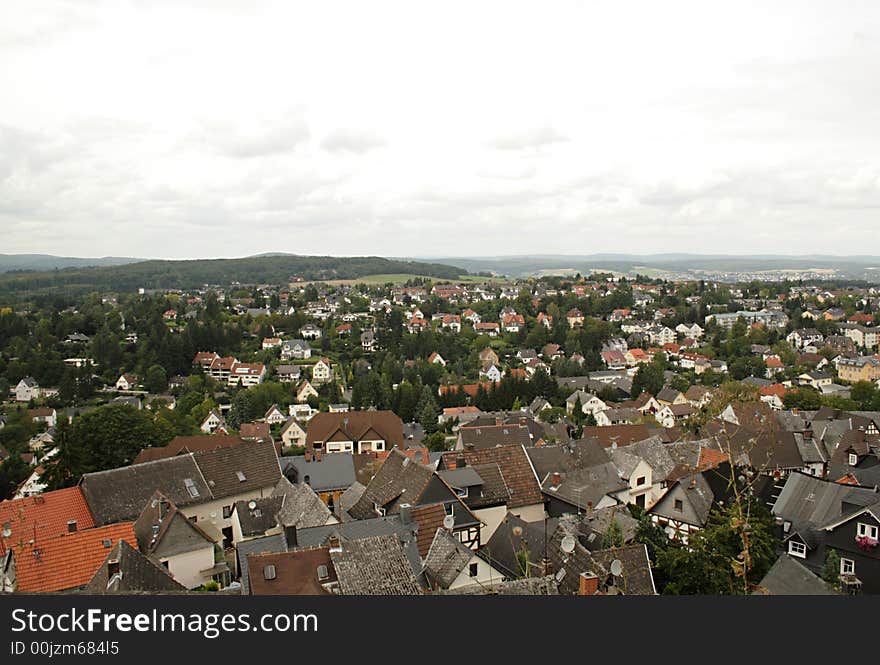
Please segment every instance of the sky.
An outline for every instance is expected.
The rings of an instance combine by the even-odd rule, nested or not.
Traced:
[[[880,3],[872,1],[720,2],[632,1],[463,2],[158,0],[96,1],[1,0],[0,5],[0,253],[167,258],[237,257],[266,252],[327,255],[438,256],[681,252],[723,254],[879,254],[880,246]]]

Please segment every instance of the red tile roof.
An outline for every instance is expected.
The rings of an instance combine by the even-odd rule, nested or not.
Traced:
[[[698,464],[698,470],[703,471],[718,467],[721,463],[729,462],[729,458],[727,454],[717,450],[709,448],[700,448],[700,454]]]
[[[77,486],[20,499],[0,502],[0,526],[9,528],[12,532],[10,536],[0,540],[0,554],[7,548],[21,541],[41,540],[67,533],[69,521],[76,520],[78,530],[93,528],[95,522],[81,489]]]
[[[104,561],[111,548],[120,540],[124,540],[133,547],[138,548],[132,522],[125,522],[62,535],[38,541],[34,544],[25,543],[15,548],[15,561],[17,580],[17,591],[22,592],[53,592],[76,588],[87,584]]]

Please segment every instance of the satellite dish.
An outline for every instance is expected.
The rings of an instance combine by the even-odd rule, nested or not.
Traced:
[[[564,553],[569,554],[573,553],[575,546],[575,541],[574,537],[570,535],[566,535],[562,540],[561,544],[561,548]]]
[[[523,532],[522,527],[518,526],[514,526],[512,530],[514,535],[518,537],[522,535]]]
[[[445,516],[443,521],[443,525],[447,530],[451,530],[454,526],[455,521],[452,515]]]
[[[248,507],[250,510],[254,510],[256,507],[256,502],[252,500],[248,503]]]
[[[610,569],[612,574],[616,577],[620,576],[623,571],[623,567],[621,561],[618,559],[616,559],[611,562]]]

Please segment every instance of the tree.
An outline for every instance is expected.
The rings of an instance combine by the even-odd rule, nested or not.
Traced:
[[[164,392],[167,387],[167,374],[164,368],[160,365],[153,365],[146,371],[145,382],[145,386],[149,392],[156,394]]]
[[[662,361],[656,359],[649,363],[642,364],[637,371],[633,379],[632,392],[633,395],[639,395],[644,391],[656,396],[664,386],[664,366]]]
[[[672,547],[659,555],[659,566],[667,580],[663,593],[676,595],[681,594],[691,595],[696,594],[729,595],[748,594],[767,572],[776,558],[776,543],[769,511],[751,496],[743,496],[732,501],[722,509],[713,508],[706,527],[689,535],[687,547]]]
[[[603,537],[602,544],[602,549],[607,549],[615,547],[622,547],[624,543],[623,532],[616,518],[613,516]]]
[[[75,485],[83,474],[125,466],[132,463],[135,457],[143,448],[166,445],[174,435],[173,427],[166,421],[156,418],[148,410],[140,411],[128,405],[108,405],[78,416],[67,430],[62,420],[55,446],[58,452],[49,466],[45,477],[51,490]]]
[[[840,557],[835,549],[829,548],[826,553],[825,563],[820,577],[826,582],[836,588],[840,588]]]
[[[240,390],[233,399],[232,406],[226,419],[229,426],[236,429],[240,428],[241,424],[251,422],[257,415],[254,406],[254,402],[251,394],[249,390]]]
[[[448,448],[446,441],[446,435],[442,432],[434,432],[423,439],[422,443],[430,452],[442,452],[447,450]]]

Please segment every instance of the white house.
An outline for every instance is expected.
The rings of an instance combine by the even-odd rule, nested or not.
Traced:
[[[500,382],[503,376],[503,372],[495,365],[493,364],[485,371],[481,370],[480,375],[481,377],[493,382]]]
[[[333,373],[330,361],[328,358],[322,358],[312,367],[312,382],[320,384],[326,383],[332,380]]]
[[[23,402],[27,402],[33,399],[38,399],[41,395],[41,390],[36,380],[32,377],[25,377],[19,381],[15,389],[16,401]]]
[[[595,395],[586,392],[582,390],[577,390],[566,399],[566,409],[568,413],[572,413],[579,398],[580,401],[583,414],[590,414],[594,415],[598,412],[608,408],[607,404]]]
[[[125,373],[120,376],[115,385],[116,389],[122,391],[136,390],[139,386],[137,377],[131,374]]]
[[[281,438],[285,447],[296,446],[305,446],[306,440],[306,431],[300,425],[295,416],[291,415],[281,432]]]
[[[225,422],[221,415],[217,411],[212,409],[203,422],[200,427],[201,431],[211,435],[217,428],[225,428]]]

